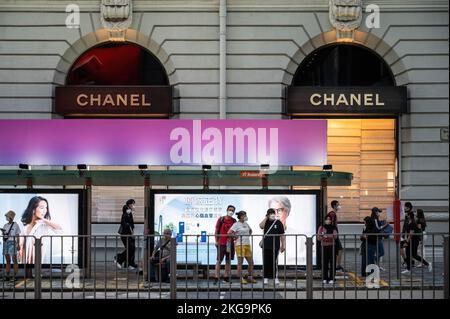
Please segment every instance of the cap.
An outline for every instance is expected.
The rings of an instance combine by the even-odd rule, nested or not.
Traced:
[[[382,210],[377,207],[373,207],[372,209],[372,213],[375,213],[380,212],[381,214]]]

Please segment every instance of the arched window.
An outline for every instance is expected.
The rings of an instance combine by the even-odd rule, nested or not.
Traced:
[[[293,85],[298,86],[394,86],[395,82],[394,78],[388,66],[380,56],[370,50],[354,44],[333,44],[316,50],[306,57],[299,67],[293,80]]]
[[[328,163],[333,165],[333,170],[351,172],[354,176],[351,187],[328,187],[328,200],[336,199],[344,206],[339,219],[344,222],[361,222],[365,216],[369,215],[373,206],[382,207],[384,211],[392,207],[395,196],[396,158],[396,121],[393,117],[361,118],[349,113],[331,117],[327,114],[323,114],[321,118],[326,118],[328,126]],[[340,87],[395,86],[395,80],[389,67],[382,58],[372,51],[357,45],[340,43],[319,48],[306,57],[300,65],[292,81],[293,86],[326,87]],[[303,167],[294,167],[294,169],[306,169]]]
[[[92,48],[79,57],[72,67],[67,77],[66,84],[69,85],[168,85],[168,78],[166,72],[158,59],[145,49],[135,44],[129,43],[108,43]]]

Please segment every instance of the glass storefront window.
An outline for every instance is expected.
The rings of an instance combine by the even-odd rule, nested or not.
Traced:
[[[371,208],[375,206],[382,208],[385,214],[388,208],[392,208],[395,195],[395,172],[396,152],[395,119],[328,119],[328,163],[333,165],[333,171],[344,171],[353,173],[354,177],[351,187],[328,187],[328,203],[333,199],[337,199],[341,202],[343,209],[340,216],[340,221],[353,222],[360,222],[366,216],[370,215]],[[294,170],[312,168],[294,167]],[[293,189],[301,189],[305,187],[296,187]],[[321,166],[316,168],[320,170]]]

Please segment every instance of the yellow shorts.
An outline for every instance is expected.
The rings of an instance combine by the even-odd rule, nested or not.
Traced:
[[[235,251],[238,257],[250,257],[252,256],[252,252],[251,247],[250,245],[238,245],[235,247]]]

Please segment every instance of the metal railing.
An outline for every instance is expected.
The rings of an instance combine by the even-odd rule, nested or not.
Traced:
[[[407,247],[399,239],[401,234],[379,234],[367,234],[365,239],[358,234],[338,234],[339,242],[333,239],[324,244],[321,235],[284,235],[285,245],[280,235],[248,235],[249,245],[245,248],[241,247],[238,237],[233,247],[215,247],[215,235],[181,235],[170,239],[160,235],[136,236],[105,235],[93,236],[20,236],[16,238],[20,244],[18,269],[11,265],[10,278],[6,272],[6,255],[1,256],[0,299],[216,299],[264,299],[268,298],[305,299],[440,299],[449,297],[449,233],[413,234]],[[235,256],[230,263],[229,273],[225,260],[234,247]],[[216,269],[217,256],[221,248],[224,259]],[[158,242],[163,247],[156,253],[154,248]],[[238,267],[238,259],[244,255],[243,260],[242,267]],[[324,273],[328,267],[328,277]]]

